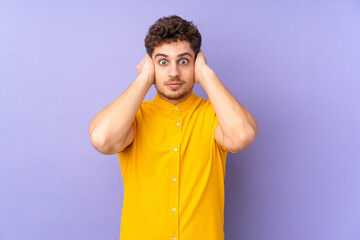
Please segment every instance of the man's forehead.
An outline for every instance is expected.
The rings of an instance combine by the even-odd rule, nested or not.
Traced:
[[[165,42],[155,47],[153,54],[154,58],[157,55],[166,55],[170,57],[176,57],[184,53],[189,53],[192,57],[194,56],[194,52],[190,46],[190,43],[187,41],[176,41],[178,42],[173,42],[167,43]]]

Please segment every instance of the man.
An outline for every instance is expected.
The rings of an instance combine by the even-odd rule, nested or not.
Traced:
[[[180,240],[224,240],[223,226],[224,222],[224,185],[226,158],[227,151],[236,152],[244,150],[252,144],[259,128],[252,115],[230,94],[207,64],[204,54],[200,49],[201,43],[201,36],[198,30],[192,23],[177,16],[163,17],[149,28],[145,41],[147,53],[137,67],[138,75],[130,87],[113,102],[96,115],[89,127],[92,145],[103,154],[118,154],[124,183],[124,197],[121,220],[120,240]],[[208,95],[209,100],[197,97],[192,90],[195,83],[200,83]],[[153,83],[157,89],[157,93],[153,101],[142,101]]]

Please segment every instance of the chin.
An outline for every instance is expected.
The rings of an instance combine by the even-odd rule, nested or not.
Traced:
[[[165,94],[163,95],[169,99],[174,100],[178,100],[182,98],[188,94],[186,93],[177,93],[173,94],[169,93],[171,94]]]
[[[177,100],[181,99],[186,96],[191,92],[191,90],[186,92],[182,91],[168,91],[162,92],[164,91],[158,91],[159,94],[165,97],[170,100]]]

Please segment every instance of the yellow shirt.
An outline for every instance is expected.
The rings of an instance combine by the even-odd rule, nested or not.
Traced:
[[[124,184],[124,196],[121,220],[120,240],[224,240],[224,189],[225,169],[227,150],[219,145],[214,138],[214,131],[218,121],[210,101],[197,97],[193,92],[190,97],[178,105],[174,105],[160,98],[157,93],[153,101],[144,101],[137,113],[133,124],[135,136],[133,142],[118,155]]]

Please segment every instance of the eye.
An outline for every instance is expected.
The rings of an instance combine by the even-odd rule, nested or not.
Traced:
[[[163,65],[167,64],[167,60],[163,59],[159,61],[160,66],[161,65]]]
[[[180,62],[180,64],[187,64],[188,62],[188,60],[186,59],[182,59],[178,62]]]

